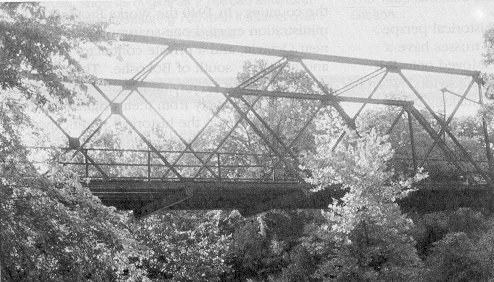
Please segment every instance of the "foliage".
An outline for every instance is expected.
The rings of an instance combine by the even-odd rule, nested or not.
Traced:
[[[153,252],[142,261],[142,269],[146,277],[154,281],[214,281],[230,272],[230,268],[225,262],[227,252],[231,244],[231,230],[224,230],[229,224],[224,225],[227,220],[222,212],[216,211],[205,212],[201,211],[170,211],[166,213],[157,213],[141,220],[133,221],[130,225],[130,233],[139,243],[150,248]],[[141,140],[123,121],[117,119],[111,121],[95,135],[91,143],[91,147],[111,149],[147,149]],[[110,151],[93,152],[92,156],[96,161],[120,163],[143,163],[146,154],[132,152]],[[167,139],[160,127],[155,127],[141,130],[153,144],[159,144],[158,149],[168,150],[180,145]],[[105,172],[113,176],[134,176],[139,175],[146,176],[147,172],[145,168],[120,166],[116,166],[110,169],[105,168]],[[153,176],[158,175],[159,171],[153,171]]]
[[[253,114],[249,114],[252,123],[259,129],[274,148],[283,153],[285,149],[279,144],[278,139],[291,148],[296,155],[304,151],[314,149],[313,133],[315,128],[312,124],[295,140],[302,126],[316,110],[318,105],[312,101],[302,101],[294,99],[267,97],[244,97],[250,105],[255,103],[253,109],[265,122],[269,126],[270,130],[257,118]],[[265,140],[259,137],[250,124],[245,120],[240,123],[221,147],[225,151],[250,153],[255,152],[260,154],[229,160],[225,159],[224,164],[235,163],[249,164],[262,167],[257,170],[252,168],[246,169],[233,168],[229,170],[225,170],[225,174],[234,177],[243,177],[260,178],[266,180],[273,179],[269,167],[273,166],[274,158],[260,155],[273,153]],[[303,93],[316,93],[317,85],[306,72],[297,68],[293,64],[288,64],[283,67],[263,77],[247,87],[249,89],[263,89],[268,86],[271,91],[289,91]],[[226,135],[225,131],[233,127],[240,115],[231,104],[227,104],[220,117],[220,123],[210,129],[207,135],[211,136],[207,146],[216,146]],[[269,65],[263,60],[254,62],[246,62],[242,70],[237,76],[238,83],[242,83]],[[290,176],[288,170],[281,161],[275,169],[275,178],[281,178]],[[241,99],[232,97],[242,110],[246,111],[248,107]],[[324,108],[319,112],[326,112]]]
[[[486,231],[488,228],[488,222],[486,217],[480,213],[467,208],[461,208],[457,210],[446,212],[437,212],[414,217],[415,227],[414,236],[417,242],[417,249],[422,258],[424,258],[430,254],[433,243],[434,243],[442,239],[447,233],[458,233],[462,232],[470,235]]]
[[[127,229],[127,216],[105,206],[86,189],[81,186],[78,179],[72,172],[54,165],[46,175],[40,175],[30,162],[24,144],[24,139],[38,137],[27,112],[31,108],[45,105],[49,111],[63,109],[66,105],[91,102],[80,93],[80,83],[91,81],[77,61],[77,48],[88,41],[99,45],[105,38],[101,25],[89,25],[80,23],[73,17],[65,17],[55,14],[47,15],[45,9],[37,3],[1,3],[0,8],[0,71],[1,81],[0,111],[1,145],[0,150],[1,170],[0,203],[0,263],[2,279],[18,281],[77,281],[86,280],[99,281],[136,279],[141,276],[140,263],[150,252],[134,240]]]
[[[412,178],[393,183],[394,172],[388,168],[388,163],[392,156],[393,152],[385,137],[379,137],[373,130],[359,138],[354,136],[338,147],[335,151],[331,150],[335,137],[330,134],[322,134],[316,137],[316,154],[309,155],[305,162],[312,171],[312,177],[307,180],[321,189],[329,185],[341,183],[348,192],[342,199],[343,204],[330,205],[330,212],[325,213],[327,220],[320,228],[325,237],[329,239],[328,248],[335,248],[319,267],[318,275],[325,280],[346,281],[350,280],[367,281],[415,281],[422,268],[421,262],[414,248],[414,241],[409,233],[414,223],[402,214],[395,200],[406,196],[411,183],[423,179],[425,175],[419,174]],[[330,120],[321,120],[318,125],[322,129],[333,127]]]
[[[233,269],[232,279],[240,280],[245,279],[256,279],[262,281],[269,279],[277,279],[283,281],[301,281],[302,277],[308,277],[314,270],[308,267],[306,271],[300,271],[307,265],[316,265],[313,260],[299,241],[304,235],[305,227],[319,220],[318,212],[286,211],[270,211],[252,218],[238,218],[231,223],[232,243],[227,262]],[[315,149],[314,137],[315,126],[311,123],[300,136],[294,141],[303,124],[315,112],[317,105],[310,101],[264,97],[258,100],[254,97],[245,97],[250,104],[257,100],[254,109],[286,145],[293,143],[291,147],[296,155],[306,151],[311,151]],[[305,93],[317,93],[317,86],[306,72],[296,68],[295,64],[288,64],[281,69],[260,79],[247,88],[252,89],[262,89],[269,84],[270,89],[277,91],[291,91]],[[222,150],[238,152],[252,152],[268,154],[272,152],[261,138],[252,129],[251,125],[244,121],[239,126],[222,146]],[[248,176],[265,180],[283,178],[289,176],[287,169],[282,163],[278,165],[274,176],[269,174],[274,163],[272,158],[259,155],[235,160],[235,163],[246,162],[245,164],[260,165],[264,167],[262,171],[256,171],[252,169],[232,169],[224,174],[232,177],[242,177]],[[224,122],[220,125],[211,129],[211,144],[216,144],[224,137],[225,133],[240,116],[232,106],[228,105],[226,111],[227,115],[221,117]],[[237,81],[241,83],[261,70],[267,67],[267,63],[263,61],[245,63],[242,72],[237,75]],[[271,144],[281,152],[285,151],[267,128],[256,118],[249,114],[255,126],[259,128]],[[234,98],[243,110],[248,109],[239,98]],[[323,109],[319,112],[327,112]]]
[[[305,246],[301,245],[296,245],[291,251],[289,255],[289,264],[283,270],[277,281],[290,282],[295,282],[312,281],[311,276],[315,272],[317,267],[315,259]]]
[[[295,275],[293,272],[304,264],[304,251],[304,247],[299,244],[299,241],[304,235],[306,225],[312,223],[316,220],[315,213],[300,211],[281,211],[275,210],[250,218],[239,218],[234,222],[231,223],[234,228],[232,239],[232,243],[227,261],[232,267],[234,271],[232,278],[238,279],[245,278],[264,280],[280,276],[287,280]]]
[[[424,175],[420,174],[411,179],[397,180],[395,172],[388,167],[394,151],[409,151],[409,142],[404,135],[406,123],[398,123],[396,133],[388,138],[379,137],[392,114],[386,111],[369,113],[366,120],[386,122],[361,125],[363,136],[350,135],[336,151],[332,151],[335,134],[343,128],[336,126],[331,110],[323,110],[318,129],[312,124],[293,146],[295,153],[308,152],[305,164],[312,174],[309,181],[321,188],[338,183],[348,192],[339,203],[332,205],[330,212],[287,212],[273,211],[251,218],[241,218],[238,213],[208,212],[180,212],[155,215],[139,222],[130,222],[128,215],[104,206],[83,187],[74,173],[56,165],[45,175],[39,175],[29,161],[23,142],[26,137],[37,138],[27,112],[31,108],[42,106],[50,111],[64,111],[68,106],[92,103],[83,85],[96,79],[85,73],[77,60],[85,55],[78,47],[91,42],[104,50],[106,37],[101,24],[89,25],[78,22],[76,18],[47,14],[43,7],[35,3],[0,3],[0,72],[1,80],[0,113],[1,139],[0,156],[2,162],[0,190],[0,266],[2,278],[9,280],[50,281],[169,280],[173,281],[232,280],[313,281],[317,280],[358,281],[436,281],[485,280],[492,278],[494,225],[482,215],[464,209],[452,214],[431,214],[413,222],[402,214],[395,200],[406,196],[411,183],[423,179]],[[254,108],[286,144],[292,143],[302,123],[316,109],[312,103],[263,97]],[[286,66],[271,83],[272,90],[311,93],[316,92],[316,85],[305,72]],[[228,151],[247,152],[270,152],[265,144],[244,121],[222,148]],[[479,141],[475,137],[480,131],[472,120],[461,120],[451,126],[470,146],[474,153]],[[197,148],[207,149],[217,143],[231,124],[228,118],[240,116],[229,106],[230,115],[220,127],[211,129],[219,133]],[[108,130],[95,137],[93,144],[116,148],[123,146]],[[241,81],[267,66],[266,62],[247,63],[237,78]],[[133,160],[135,156],[103,153],[97,157],[108,161]],[[224,172],[231,176],[248,175],[262,178],[267,172],[233,170]],[[253,156],[245,162],[269,167],[271,160]],[[278,143],[257,119],[252,119],[274,145]],[[424,149],[428,137],[420,130],[415,136]],[[489,31],[486,35],[488,50],[492,55],[493,31]],[[251,88],[260,88],[266,85],[271,76],[257,81]],[[162,142],[159,149],[171,149],[178,144]],[[150,140],[163,140],[159,132],[152,132]],[[116,133],[129,134],[120,123]],[[485,63],[492,64],[494,58],[487,54]],[[276,176],[283,174],[286,169],[280,166]],[[419,256],[426,262],[426,273]],[[126,173],[122,170],[111,173]]]
[[[140,242],[153,249],[154,254],[144,262],[149,278],[159,281],[163,280],[172,281],[216,281],[230,269],[223,263],[231,240],[229,234],[224,234],[220,228],[221,219],[221,212],[212,211],[210,212],[178,212],[155,215],[149,217],[132,225],[132,232]]]
[[[415,219],[416,225],[414,236],[417,241],[417,250],[427,266],[427,270],[424,274],[423,281],[489,281],[493,276],[492,262],[494,255],[494,250],[492,246],[493,232],[492,217],[488,217],[478,212],[465,208],[461,208],[455,211],[438,212],[421,216]]]
[[[483,277],[482,265],[480,263],[475,257],[473,252],[474,248],[474,244],[470,238],[464,233],[460,232],[461,233],[449,233],[441,240],[435,243],[433,252],[427,259],[426,263],[431,266],[430,271],[427,276],[427,281],[481,281]]]
[[[485,65],[492,65],[494,62],[494,28],[491,28],[484,32],[484,48],[483,61]]]
[[[494,103],[492,103],[492,99],[494,99],[494,77],[491,71],[487,73],[482,73],[480,78],[482,79],[484,83],[483,88],[484,94],[487,99],[484,103],[480,112],[480,115],[485,117],[487,121],[491,124],[494,116]],[[494,60],[494,26],[484,32],[484,45],[483,62],[486,67],[492,67]]]
[[[453,119],[450,124],[449,128],[456,138],[475,160],[486,160],[485,150],[479,149],[485,147],[481,126],[481,122],[479,116],[471,117],[460,116]],[[395,171],[403,173],[412,171],[412,151],[407,118],[406,113],[396,124],[392,131],[390,132],[388,141],[390,142],[395,153],[396,160],[393,160],[393,167]],[[424,170],[428,172],[428,181],[457,181],[464,180],[466,176],[462,173],[451,163],[444,161],[437,161],[446,159],[439,146],[437,144],[428,157],[428,161],[424,162],[423,166]],[[398,114],[396,109],[387,108],[363,112],[358,124],[358,128],[359,132],[368,132],[373,130],[383,135],[387,133],[391,125]],[[416,155],[419,159],[423,159],[428,152],[434,141],[414,118],[412,124],[414,131],[414,138]],[[453,142],[448,138],[443,138],[448,146],[452,149],[456,156],[463,156],[463,154]],[[430,124],[435,125],[435,120],[425,111],[421,111],[422,115],[427,118]],[[419,166],[423,161],[419,160]]]
[[[88,102],[87,99],[82,99],[81,91],[86,89],[83,83],[94,81],[94,77],[86,74],[78,61],[82,54],[79,47],[87,43],[93,43],[104,50],[107,37],[104,32],[105,24],[87,24],[79,21],[73,16],[62,16],[56,13],[47,14],[45,8],[37,3],[17,3],[2,3],[0,7],[0,53],[0,74],[2,78],[1,85],[2,90],[15,90],[23,94],[25,98],[39,106],[47,104],[52,108],[58,108],[62,105],[68,105],[78,102]]]
[[[148,250],[132,238],[127,227],[127,216],[116,212],[113,208],[106,207],[86,189],[79,184],[76,176],[62,169],[52,171],[47,178],[39,178],[33,181],[23,181],[24,175],[20,174],[15,165],[6,165],[2,179],[2,200],[0,208],[1,217],[0,226],[0,262],[2,262],[2,274],[9,280],[76,281],[83,280],[102,281],[122,279],[142,276],[142,271],[138,268],[143,258],[149,254]]]

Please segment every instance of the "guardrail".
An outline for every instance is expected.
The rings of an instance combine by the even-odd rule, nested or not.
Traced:
[[[57,162],[63,165],[74,167],[80,174],[80,178],[91,179],[98,179],[145,180],[149,181],[156,180],[178,180],[172,175],[168,177],[169,166],[161,162],[152,150],[140,149],[125,149],[95,148],[81,149],[80,154],[74,154],[79,151],[69,148],[40,146],[38,147],[29,147],[30,151],[59,152],[55,156]],[[203,175],[187,178],[200,181],[260,181],[283,182],[297,182],[297,178],[290,175],[290,171],[282,168],[274,171],[273,166],[278,162],[278,158],[275,154],[201,151],[193,151],[196,155],[205,157],[214,154],[206,165],[207,169],[215,171],[216,177],[207,174],[205,170]],[[413,158],[411,157],[397,155],[391,161],[393,168],[399,173],[405,173],[410,175],[414,173]],[[475,184],[481,184],[485,182],[476,170],[463,171],[457,175],[461,181],[470,181]],[[426,171],[429,167],[429,172],[436,173],[430,169],[435,165],[440,164],[443,169],[450,160],[430,157],[426,158],[415,158],[415,162],[424,162]],[[183,163],[174,164],[174,167],[186,175],[187,170],[192,171],[201,168],[204,164],[191,162],[186,157]],[[194,153],[178,150],[162,150],[158,152],[170,158],[175,154],[191,155]],[[109,175],[106,179],[95,170],[96,166],[105,170]],[[488,165],[488,160],[474,160],[481,167]],[[284,157],[298,164],[298,161],[289,156]],[[458,159],[459,163],[469,163],[469,160]],[[305,171],[304,177],[310,176],[310,171]],[[89,156],[93,157],[93,163],[89,162]],[[69,155],[76,156],[71,159]]]

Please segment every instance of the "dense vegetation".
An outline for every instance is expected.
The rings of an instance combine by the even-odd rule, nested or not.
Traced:
[[[329,211],[272,211],[244,219],[237,211],[177,212],[155,215],[135,222],[131,215],[105,206],[80,184],[74,172],[54,164],[48,173],[41,175],[28,160],[23,138],[38,133],[27,112],[40,106],[54,113],[72,105],[84,105],[92,102],[85,93],[84,83],[95,81],[77,64],[78,52],[90,43],[105,49],[104,25],[86,25],[73,18],[46,14],[42,6],[34,3],[5,3],[0,5],[0,72],[2,86],[0,98],[1,147],[0,220],[0,278],[9,281],[329,281],[486,281],[494,278],[494,223],[491,216],[467,209],[422,215],[402,213],[395,200],[406,196],[412,183],[427,176],[422,173],[398,178],[389,166],[391,158],[406,142],[397,135],[381,137],[378,124],[360,124],[361,137],[351,133],[335,151],[331,150],[332,141],[342,126],[331,118],[332,111],[321,111],[321,117],[295,145],[298,151],[307,153],[302,163],[312,173],[308,180],[320,188],[333,182],[342,183],[348,192],[340,203],[330,207]],[[283,112],[291,111],[293,117],[314,109],[305,103],[271,100],[263,100],[262,113],[272,124],[279,124],[282,135],[293,138],[295,127]],[[273,89],[309,92],[317,87],[305,73],[287,67],[273,83]],[[260,152],[268,150],[246,129],[235,134],[226,145],[232,150],[243,148]],[[263,62],[246,64],[240,80],[264,66]],[[95,142],[112,144],[112,132],[101,132]],[[435,177],[453,173],[430,166],[425,168]],[[459,120],[455,126],[457,132],[469,126],[471,120]],[[468,132],[463,132],[465,139],[475,148],[478,141]],[[487,32],[486,39],[488,49],[493,46],[494,32]],[[366,113],[371,117],[390,115],[384,110]],[[492,56],[486,54],[486,64],[492,64]]]

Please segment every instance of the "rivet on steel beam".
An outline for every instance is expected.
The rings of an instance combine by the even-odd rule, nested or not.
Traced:
[[[123,111],[122,110],[122,103],[112,103],[111,106],[111,114],[122,115]]]
[[[74,137],[69,137],[68,140],[68,145],[70,149],[79,149],[80,145],[80,142],[78,138]]]

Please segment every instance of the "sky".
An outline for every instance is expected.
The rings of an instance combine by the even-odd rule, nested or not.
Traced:
[[[352,0],[347,1],[287,0],[266,0],[242,1],[238,0],[178,1],[134,1],[46,2],[45,6],[63,13],[77,13],[82,20],[90,22],[110,22],[109,31],[115,32],[224,43],[366,58],[479,70],[486,70],[482,64],[483,42],[483,32],[494,24],[494,2],[483,0],[386,0],[374,1]],[[162,49],[151,46],[116,46],[115,52],[121,56],[121,60],[107,59],[97,54],[90,54],[86,67],[91,72],[101,77],[129,78]],[[157,103],[171,117],[178,117],[173,123],[191,137],[208,113],[200,106],[206,98],[195,98],[189,94],[172,96],[170,100]],[[461,94],[468,84],[468,80],[463,78],[421,74],[410,74],[410,79],[420,85],[430,83],[421,90],[437,112],[443,109],[443,101],[439,90],[444,87]],[[237,56],[223,57],[213,53],[196,53],[222,83],[233,83],[244,61],[252,58]],[[316,74],[327,83],[336,88],[373,69],[355,68],[332,64],[322,65],[313,65]],[[179,56],[167,59],[149,79],[175,82],[179,79],[199,81],[198,72],[177,75],[178,64],[185,63]],[[402,90],[392,80],[383,84],[382,98],[387,98],[391,95],[403,96]],[[143,108],[138,102],[124,108],[136,118],[142,117]],[[458,115],[474,114],[477,106],[467,103]],[[451,96],[445,104],[450,112],[458,100]],[[369,91],[360,87],[355,95],[366,96]],[[212,97],[209,101],[212,105],[221,101],[221,97]],[[468,96],[474,100],[477,94],[472,92]],[[89,118],[95,113],[88,113]],[[349,111],[356,110],[350,106]]]
[[[346,1],[286,0],[243,1],[235,0],[215,0],[211,1],[133,1],[51,2],[50,6],[62,10],[74,8],[85,21],[108,21],[112,23],[109,30],[117,32],[158,36],[295,50],[329,54],[429,64],[474,69],[482,68],[481,59],[483,36],[483,31],[494,23],[494,3],[489,1],[447,0],[392,0],[370,1],[354,0]]]

